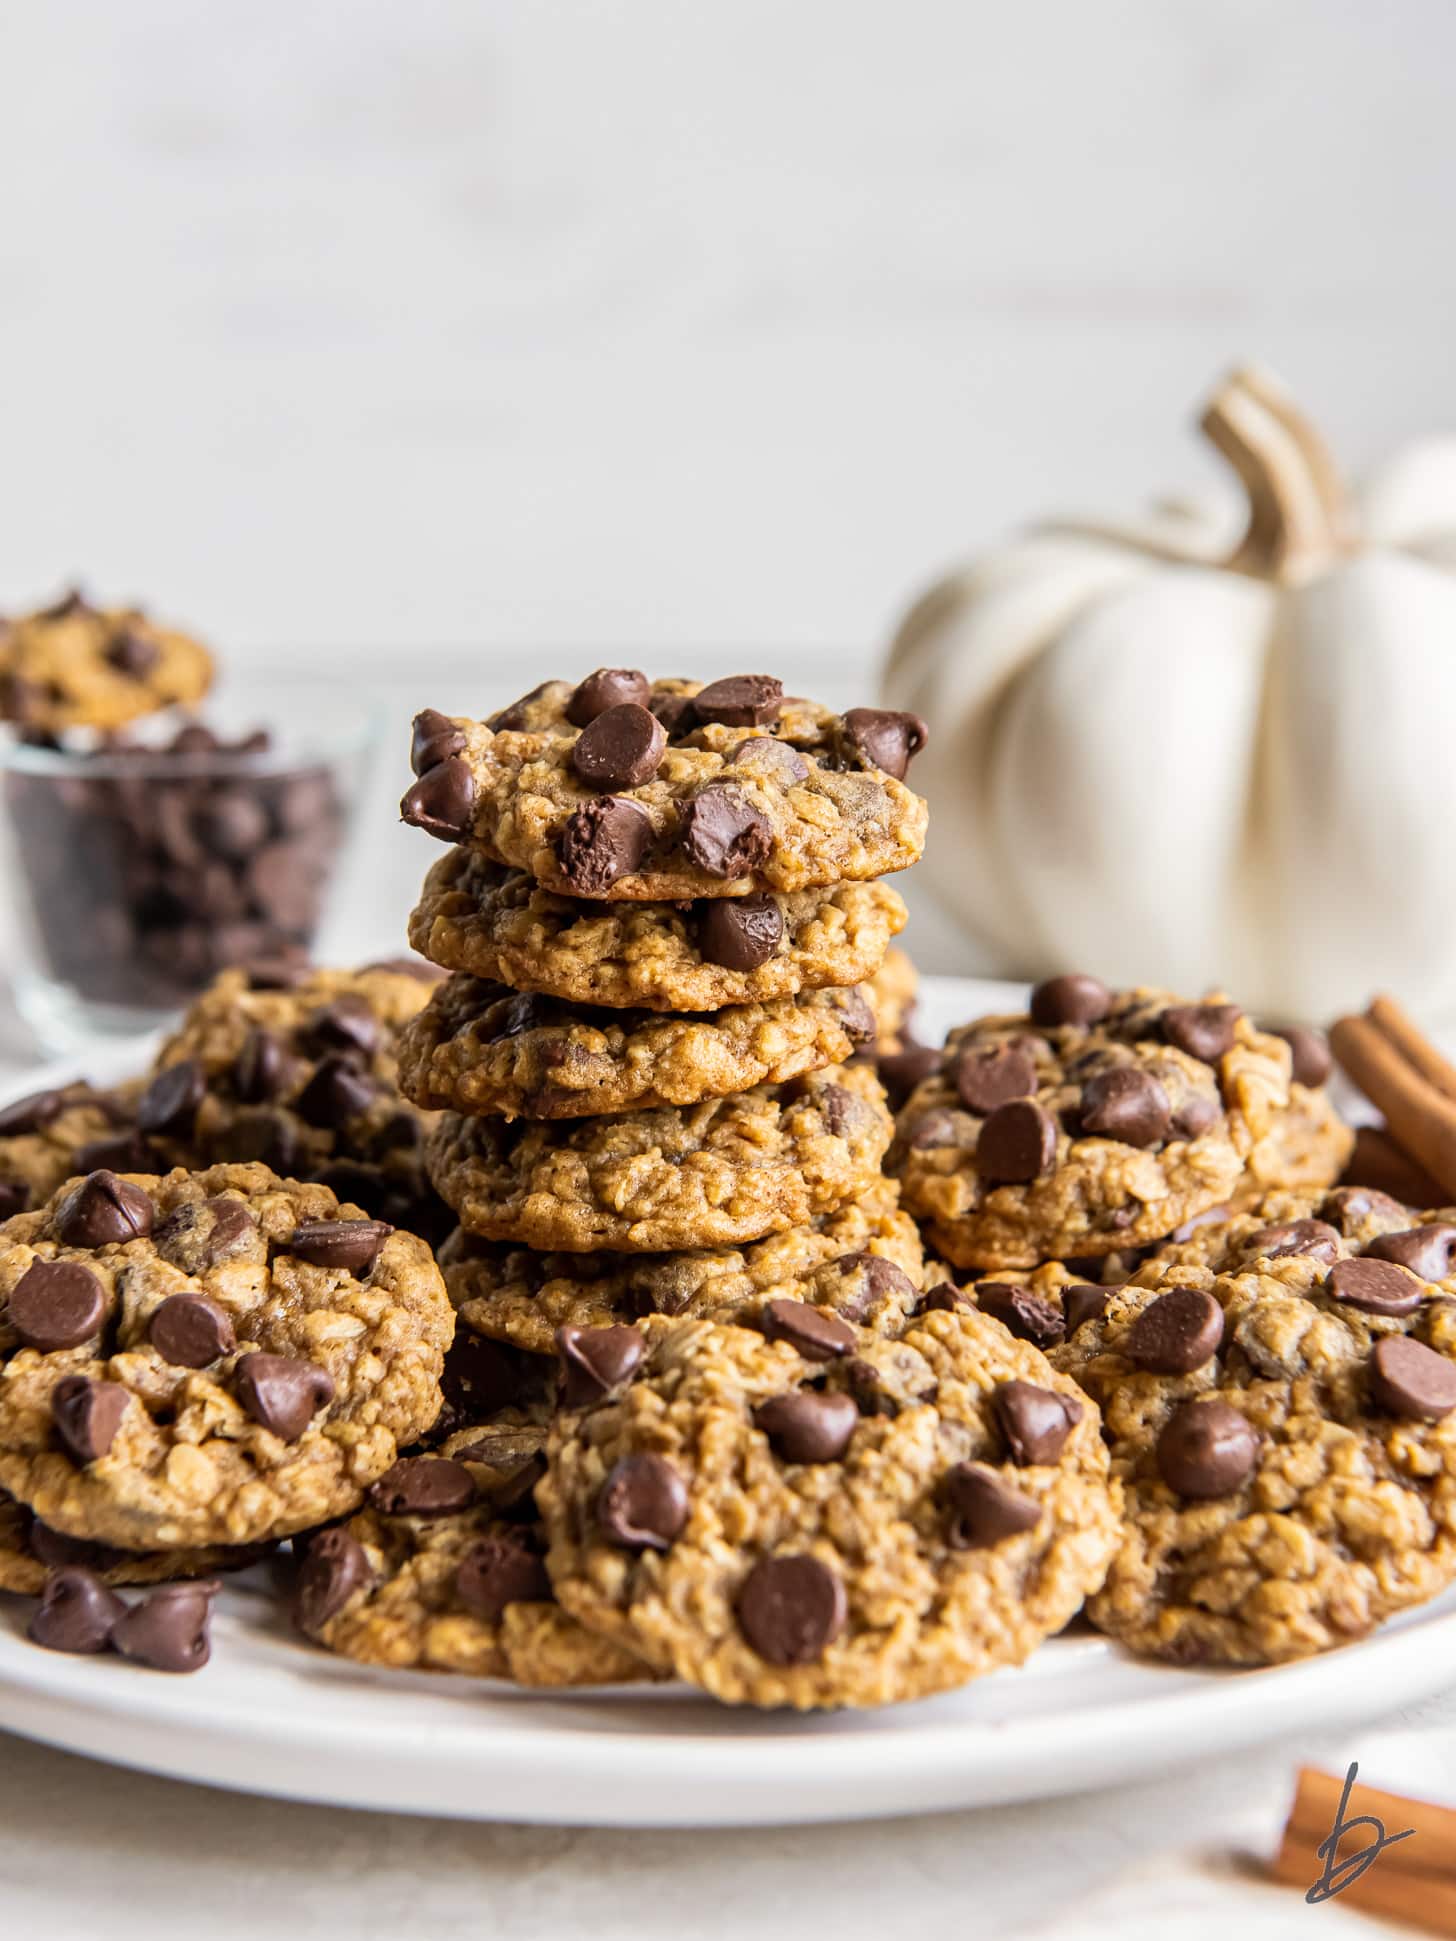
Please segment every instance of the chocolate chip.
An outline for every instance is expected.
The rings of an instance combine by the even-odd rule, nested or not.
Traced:
[[[166,1298],[153,1313],[148,1325],[148,1339],[164,1360],[175,1366],[203,1368],[233,1351],[236,1345],[234,1329],[226,1311],[201,1295],[179,1294]]]
[[[1295,1083],[1311,1088],[1322,1086],[1329,1078],[1332,1068],[1332,1059],[1327,1040],[1322,1033],[1303,1026],[1276,1029],[1274,1034],[1289,1045],[1292,1056],[1292,1076]]]
[[[584,729],[611,708],[630,704],[645,708],[651,697],[650,683],[640,670],[620,668],[600,668],[580,682],[569,697],[565,709],[566,720],[573,725]]]
[[[1370,1362],[1370,1386],[1373,1399],[1389,1413],[1405,1419],[1439,1420],[1456,1408],[1456,1366],[1428,1346],[1404,1336],[1394,1335],[1382,1338],[1375,1346]]]
[[[768,857],[772,844],[772,829],[766,818],[754,807],[738,783],[717,781],[706,784],[686,806],[682,819],[681,842],[690,860],[702,871],[725,880],[734,880],[749,874]]]
[[[862,1283],[859,1295],[836,1300],[839,1311],[851,1320],[864,1320],[878,1303],[891,1300],[903,1308],[916,1297],[916,1289],[908,1274],[890,1259],[861,1249],[829,1263],[846,1278],[855,1277]]]
[[[257,1232],[257,1222],[247,1206],[239,1200],[223,1196],[211,1198],[201,1204],[210,1219],[210,1226],[200,1265],[204,1267],[215,1265],[237,1251],[241,1245],[252,1240]]]
[[[1071,1397],[1018,1379],[999,1385],[992,1393],[992,1406],[1014,1462],[1021,1466],[1051,1464],[1057,1460],[1072,1428],[1082,1418],[1082,1404]]]
[[[919,1085],[939,1071],[942,1060],[942,1052],[931,1046],[907,1041],[899,1050],[880,1054],[874,1058],[875,1069],[886,1092],[891,1109],[898,1112]]]
[[[51,1413],[57,1435],[72,1460],[83,1467],[105,1456],[111,1447],[127,1408],[129,1392],[121,1385],[93,1381],[79,1374],[70,1374],[55,1385],[51,1397]]]
[[[33,1518],[26,1537],[26,1543],[31,1556],[52,1569],[80,1566],[88,1570],[102,1572],[134,1560],[124,1551],[60,1532]]]
[[[462,753],[466,746],[466,735],[449,716],[435,709],[425,708],[413,718],[410,760],[412,770],[417,777]]]
[[[916,1313],[967,1311],[975,1306],[971,1299],[951,1282],[945,1281],[926,1292],[917,1303]]]
[[[131,1660],[159,1671],[182,1674],[200,1670],[210,1659],[210,1620],[215,1583],[168,1584],[154,1591],[114,1623],[110,1637],[112,1647]]]
[[[1456,1249],[1456,1225],[1445,1223],[1432,1223],[1379,1236],[1368,1243],[1364,1249],[1366,1256],[1395,1263],[1410,1270],[1424,1280],[1434,1282],[1451,1277]]]
[[[336,1387],[327,1371],[314,1363],[272,1353],[253,1352],[243,1355],[236,1364],[236,1391],[242,1407],[259,1425],[285,1442],[298,1441],[319,1411],[333,1399]]]
[[[697,717],[691,697],[680,693],[653,690],[649,703],[653,713],[662,723],[670,739],[686,735],[697,726]]]
[[[827,1362],[852,1352],[856,1340],[852,1327],[802,1301],[781,1297],[765,1302],[760,1319],[761,1330],[768,1340],[786,1342],[807,1359],[817,1362]]]
[[[923,719],[912,713],[866,708],[856,708],[848,711],[843,718],[845,737],[868,763],[894,778],[903,780],[913,759],[927,744],[929,730]]]
[[[1167,1042],[1191,1057],[1205,1063],[1214,1064],[1233,1047],[1237,1025],[1244,1014],[1236,1004],[1203,1004],[1168,1007],[1161,1015],[1161,1029]]]
[[[840,1576],[816,1558],[806,1555],[782,1555],[759,1560],[753,1567],[740,1590],[736,1606],[739,1625],[750,1647],[766,1662],[784,1667],[815,1662],[842,1631],[847,1618],[847,1600]]]
[[[766,1435],[777,1454],[786,1461],[799,1464],[834,1462],[843,1456],[860,1418],[854,1399],[844,1393],[802,1390],[770,1398],[754,1411],[754,1423]]]
[[[476,801],[476,786],[470,765],[463,757],[456,755],[438,763],[423,774],[401,799],[400,817],[406,824],[419,828],[440,840],[453,843],[463,842],[470,833]]]
[[[605,796],[588,801],[569,818],[560,841],[561,869],[573,894],[586,898],[603,897],[622,876],[638,873],[647,851],[653,830],[648,816],[639,806],[621,797]]]
[[[651,779],[660,765],[666,746],[666,734],[660,722],[645,708],[632,702],[612,707],[596,717],[579,738],[572,750],[571,765],[577,776],[590,787],[608,789],[640,787]]]
[[[490,1623],[497,1623],[505,1607],[514,1603],[552,1601],[553,1594],[543,1560],[513,1533],[492,1533],[474,1543],[461,1561],[454,1580],[456,1593],[469,1610]]]
[[[1331,1265],[1341,1257],[1341,1236],[1333,1227],[1318,1219],[1299,1219],[1260,1228],[1248,1237],[1245,1248],[1249,1255],[1264,1258],[1303,1256]]]
[[[104,1170],[122,1173],[156,1173],[166,1170],[165,1163],[154,1145],[135,1130],[91,1140],[77,1148],[72,1158],[72,1169],[77,1172]]]
[[[1030,1000],[1030,1014],[1034,1023],[1044,1028],[1072,1025],[1085,1027],[1101,1021],[1108,1016],[1112,1003],[1111,992],[1098,979],[1082,974],[1063,974],[1044,981],[1034,987]]]
[[[1172,1412],[1159,1435],[1154,1455],[1161,1478],[1179,1495],[1199,1499],[1214,1499],[1234,1493],[1256,1468],[1260,1438],[1243,1414],[1217,1399],[1186,1402]]]
[[[1000,1322],[1016,1337],[1045,1348],[1061,1340],[1065,1331],[1064,1316],[1054,1305],[1024,1286],[984,1280],[975,1286],[976,1306]]]
[[[551,683],[542,682],[503,708],[490,715],[485,725],[493,732],[518,732],[528,728],[534,704],[541,700]]]
[[[1030,1053],[1021,1045],[1006,1045],[991,1049],[966,1051],[957,1059],[953,1075],[957,1092],[968,1109],[981,1116],[988,1115],[1001,1105],[1034,1094],[1037,1088],[1036,1065]]]
[[[154,641],[137,630],[124,627],[115,633],[105,649],[104,658],[113,669],[130,679],[139,680],[155,667],[160,657],[160,649]]]
[[[283,1244],[286,1250],[298,1258],[318,1267],[346,1272],[360,1278],[369,1273],[394,1228],[381,1220],[319,1220],[299,1224]]]
[[[127,1606],[93,1571],[78,1565],[51,1570],[46,1579],[40,1604],[28,1626],[27,1635],[32,1642],[49,1650],[91,1655],[106,1650],[114,1627],[127,1611]]]
[[[944,1477],[943,1491],[952,1514],[946,1540],[953,1551],[991,1547],[1009,1537],[1033,1529],[1040,1520],[1041,1506],[1037,1501],[1007,1484],[993,1468],[974,1462],[958,1462]]]
[[[765,675],[741,675],[718,680],[702,688],[694,698],[694,710],[699,721],[741,727],[760,727],[776,721],[783,705],[783,686],[778,679]]]
[[[385,1029],[365,997],[353,994],[344,994],[313,1012],[305,1024],[302,1035],[309,1050],[321,1054],[335,1052],[369,1054],[379,1045]]]
[[[66,1245],[95,1249],[110,1244],[122,1244],[151,1234],[154,1218],[154,1204],[144,1191],[107,1170],[97,1170],[62,1200],[54,1218],[57,1235]]]
[[[618,1460],[609,1473],[597,1499],[597,1520],[607,1538],[618,1546],[632,1551],[668,1549],[687,1521],[689,1512],[688,1491],[677,1469],[662,1456],[650,1452],[630,1454]]]
[[[729,765],[748,769],[784,787],[796,786],[807,780],[811,773],[811,765],[797,749],[787,743],[763,736],[752,736],[738,743],[727,757]]]
[[[267,991],[297,989],[307,982],[311,974],[306,958],[292,955],[254,958],[242,966],[251,991]]]
[[[1224,1338],[1224,1310],[1211,1294],[1189,1287],[1177,1287],[1161,1295],[1139,1314],[1125,1338],[1124,1353],[1141,1367],[1152,1372],[1172,1375],[1187,1374],[1201,1367],[1216,1354]]]
[[[443,1457],[424,1456],[401,1458],[367,1489],[368,1500],[372,1508],[388,1516],[430,1517],[460,1513],[472,1505],[478,1492],[466,1464]]]
[[[24,1182],[0,1180],[0,1221],[7,1221],[16,1214],[26,1210],[30,1200],[30,1189]]]
[[[1171,1110],[1165,1089],[1150,1073],[1133,1067],[1116,1067],[1093,1075],[1081,1089],[1080,1124],[1083,1137],[1101,1137],[1139,1148],[1148,1148],[1165,1141],[1171,1126]]]
[[[145,1134],[189,1138],[193,1133],[197,1111],[205,1095],[206,1081],[202,1064],[194,1059],[186,1059],[166,1067],[153,1078],[139,1098],[135,1113],[137,1128]]]
[[[631,1326],[589,1327],[566,1325],[556,1331],[556,1343],[563,1367],[562,1406],[574,1409],[592,1404],[635,1375],[643,1360],[646,1345],[640,1332]]]
[[[98,1333],[106,1317],[106,1296],[101,1282],[91,1270],[79,1262],[59,1260],[35,1260],[12,1289],[7,1310],[8,1322],[23,1344],[46,1354],[80,1346]]]
[[[1397,1199],[1375,1188],[1363,1186],[1348,1186],[1336,1189],[1326,1196],[1319,1209],[1320,1216],[1338,1225],[1343,1233],[1367,1219],[1390,1220],[1395,1227],[1403,1226],[1409,1219],[1409,1209]]]
[[[785,930],[780,907],[771,895],[761,893],[738,898],[709,899],[699,906],[698,937],[700,952],[705,960],[736,972],[746,972],[758,968],[776,954]]]
[[[1030,1183],[1050,1168],[1056,1152],[1057,1132],[1056,1122],[1040,1104],[1030,1099],[1016,1099],[996,1108],[983,1123],[975,1149],[977,1172],[987,1184]]]
[[[835,991],[833,998],[839,1021],[853,1045],[860,1046],[873,1043],[877,1034],[877,1020],[862,987],[855,986]]]
[[[936,1108],[915,1118],[905,1130],[906,1143],[914,1150],[926,1150],[959,1144],[959,1130],[954,1114],[943,1108]]]
[[[39,1131],[54,1121],[72,1101],[61,1090],[49,1089],[29,1094],[0,1109],[0,1137],[7,1138]]]
[[[1067,1286],[1062,1294],[1065,1331],[1066,1337],[1070,1338],[1087,1322],[1100,1319],[1108,1306],[1110,1290],[1087,1283],[1078,1283]]]
[[[338,1527],[320,1532],[309,1541],[295,1585],[292,1608],[295,1622],[304,1633],[315,1634],[344,1608],[354,1593],[370,1584],[374,1577],[363,1545],[345,1529]]]
[[[265,1102],[277,1098],[285,1087],[289,1061],[281,1042],[265,1029],[253,1028],[248,1034],[231,1067],[232,1090],[240,1101],[251,1103]]]
[[[1182,1102],[1171,1120],[1172,1137],[1187,1140],[1195,1139],[1210,1129],[1220,1117],[1220,1109],[1212,1100],[1198,1095],[1191,1095]]]
[[[1399,1317],[1411,1314],[1420,1307],[1424,1291],[1422,1282],[1400,1265],[1382,1259],[1357,1258],[1339,1260],[1331,1270],[1325,1284],[1325,1293],[1348,1307],[1379,1316]]]
[[[834,1137],[851,1137],[862,1124],[866,1108],[858,1096],[844,1087],[832,1083],[821,1086],[817,1093],[817,1102],[828,1131]]]
[[[279,1110],[259,1107],[245,1109],[215,1132],[210,1142],[212,1158],[220,1162],[243,1163],[260,1162],[279,1175],[286,1176],[294,1171],[299,1158],[300,1140],[298,1129],[291,1117]]]
[[[369,1109],[378,1093],[373,1079],[341,1054],[334,1054],[320,1061],[313,1075],[294,1102],[298,1114],[308,1125],[324,1129],[340,1129]]]

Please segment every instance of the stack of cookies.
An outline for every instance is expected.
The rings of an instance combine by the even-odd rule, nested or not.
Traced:
[[[871,987],[906,911],[881,876],[917,861],[927,813],[903,778],[925,730],[916,718],[860,708],[841,717],[756,674],[701,685],[605,668],[577,684],[552,680],[482,723],[426,711],[414,722],[415,783],[401,805],[405,820],[452,844],[430,873],[409,932],[416,949],[451,973],[400,1037],[400,1087],[421,1108],[442,1112],[427,1149],[435,1185],[461,1224],[441,1256],[463,1326],[531,1356],[554,1355],[560,1330],[600,1329],[654,1315],[753,1318],[780,1299],[811,1300],[859,1321],[891,1302],[908,1314],[922,1283],[921,1244],[881,1166],[893,1126],[872,1064],[854,1056],[879,1034]]]

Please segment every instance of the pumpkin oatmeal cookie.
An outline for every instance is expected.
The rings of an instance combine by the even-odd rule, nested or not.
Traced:
[[[338,1202],[325,1186],[278,1180],[262,1166],[219,1166],[200,1173],[123,1177],[103,1170],[71,1183],[43,1207],[0,1227],[0,1485],[55,1531],[105,1544],[152,1551],[269,1541],[354,1509],[367,1486],[434,1422],[441,1406],[440,1373],[455,1323],[438,1269],[425,1243]]]
[[[803,1708],[884,1704],[948,1689],[1002,1665],[1019,1663],[1072,1616],[1102,1577],[1117,1540],[1117,1516],[1095,1410],[1036,1351],[978,1313],[929,1313],[897,1340],[865,1333],[798,1303],[780,1302],[766,1319],[769,1333],[704,1321],[657,1322],[578,1338],[569,1345],[566,1401],[549,1434],[547,1473],[536,1492],[549,1539],[548,1566],[560,1603],[591,1629],[729,1703]]]
[[[913,865],[922,851],[928,811],[902,778],[928,734],[918,716],[855,708],[842,717],[811,702],[785,697],[779,681],[764,675],[735,676],[705,685],[676,679],[651,683],[637,670],[603,668],[578,684],[551,680],[483,723],[426,710],[415,719],[411,761],[418,779],[401,800],[402,819],[445,841],[469,843],[567,896],[614,900],[718,898],[765,890],[791,892],[875,877]]]
[[[931,1245],[959,1267],[1001,1268],[1122,1251],[1155,1242],[1204,1209],[1227,1202],[1245,1180],[1248,1155],[1290,1108],[1290,1050],[1281,1039],[1259,1032],[1240,1008],[1217,996],[1194,1005],[1148,989],[1114,993],[1090,977],[1055,977],[1032,992],[1030,1015],[985,1018],[950,1034],[938,1072],[918,1085],[899,1115],[892,1169],[900,1176],[905,1205],[925,1222]]]
[[[893,1127],[877,1078],[865,1068],[831,1067],[778,1087],[768,1086],[702,1104],[554,1124],[444,1114],[429,1140],[428,1159],[436,1188],[468,1232],[545,1251],[638,1253],[737,1245],[808,1222],[864,1192],[877,1180]]]

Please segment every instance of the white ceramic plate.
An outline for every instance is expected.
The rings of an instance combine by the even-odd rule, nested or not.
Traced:
[[[1342,1723],[1392,1710],[1451,1683],[1456,1662],[1456,1591],[1341,1654],[1249,1674],[1188,1671],[1142,1664],[1088,1632],[1052,1640],[1023,1669],[996,1674],[957,1694],[885,1711],[805,1717],[722,1709],[677,1686],[548,1696],[433,1675],[373,1673],[333,1659],[290,1634],[269,1565],[229,1581],[217,1604],[212,1663],[196,1676],[172,1679],[110,1658],[74,1659],[36,1650],[23,1637],[29,1602],[0,1596],[0,1727],[99,1758],[199,1782],[310,1801],[475,1819],[649,1826],[784,1823],[892,1815],[1012,1801],[1127,1780],[1301,1728]],[[936,979],[924,995],[919,1023],[925,1038],[981,1010],[1013,1007],[1020,993],[1011,987]],[[114,1050],[90,1062],[103,1083],[137,1067]]]

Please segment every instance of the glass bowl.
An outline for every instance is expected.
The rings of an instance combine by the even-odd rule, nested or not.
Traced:
[[[156,718],[118,737],[64,748],[18,740],[0,747],[0,819],[15,920],[9,964],[17,1007],[45,1049],[62,1053],[98,1036],[133,1035],[165,1024],[227,964],[301,961],[310,951],[353,829],[360,787],[378,744],[379,718],[366,706],[341,700],[336,689],[279,682],[263,692],[232,692],[195,719]]]

